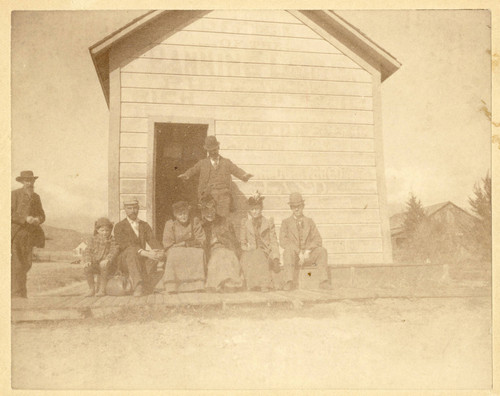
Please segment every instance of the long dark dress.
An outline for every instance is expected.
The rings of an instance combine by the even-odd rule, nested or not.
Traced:
[[[242,287],[243,281],[241,274],[241,267],[237,255],[239,252],[239,244],[236,238],[233,227],[226,218],[216,215],[215,221],[209,222],[204,222],[203,226],[207,237],[206,250],[208,258],[206,286],[209,289],[219,290],[224,287],[228,287],[234,289]]]

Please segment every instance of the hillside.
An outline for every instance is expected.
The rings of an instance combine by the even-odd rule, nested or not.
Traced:
[[[90,234],[81,233],[75,230],[70,229],[66,229],[49,226],[44,224],[42,227],[45,233],[46,241],[45,250],[63,251],[65,250],[70,251],[77,247],[80,242],[87,240],[90,236]]]

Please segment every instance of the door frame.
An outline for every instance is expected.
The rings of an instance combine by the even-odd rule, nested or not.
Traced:
[[[170,123],[181,124],[203,124],[208,126],[207,135],[215,135],[215,119],[188,117],[166,116],[152,116],[148,118],[148,136],[147,159],[146,199],[146,211],[147,221],[155,231],[156,223],[154,214],[155,204],[155,188],[156,170],[154,165],[156,161],[156,157],[157,153],[155,145],[157,132],[156,128],[156,124],[166,124]]]

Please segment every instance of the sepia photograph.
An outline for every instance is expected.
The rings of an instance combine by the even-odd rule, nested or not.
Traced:
[[[492,14],[490,9],[273,9],[13,10],[10,15],[11,144],[10,347],[11,390],[403,390],[493,390],[492,265],[492,146],[492,68],[498,68],[498,55],[492,51]]]

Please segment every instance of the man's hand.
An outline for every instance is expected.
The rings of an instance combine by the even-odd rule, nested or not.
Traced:
[[[27,216],[26,218],[26,222],[29,224],[33,224],[33,223],[35,219],[35,218],[31,216]]]
[[[185,181],[186,181],[190,178],[184,173],[182,174],[181,174],[177,177],[180,178]]]
[[[243,181],[246,182],[251,178],[255,176],[254,175],[247,173],[243,176]]]
[[[154,257],[153,260],[160,261],[165,259],[165,252],[161,249],[157,249],[152,251]]]
[[[304,250],[304,261],[306,262],[310,260],[310,258],[311,250]]]

